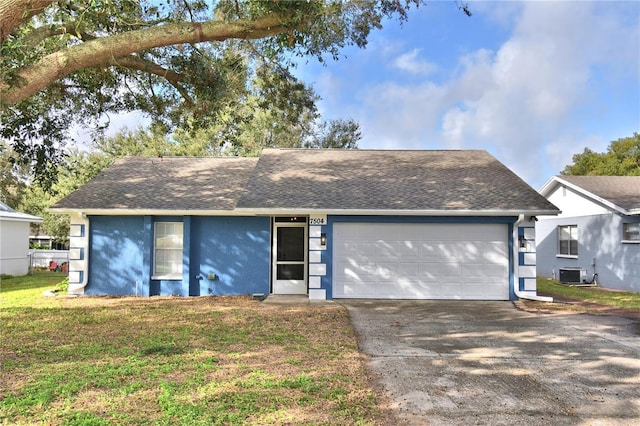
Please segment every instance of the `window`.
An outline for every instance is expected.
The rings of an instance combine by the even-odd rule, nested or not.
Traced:
[[[573,225],[568,225],[564,226],[558,226],[558,256],[578,256],[578,231],[577,226]]]
[[[623,238],[622,238],[624,242],[640,242],[640,223],[624,223],[623,226]]]
[[[183,253],[183,223],[179,222],[155,222],[154,257],[154,276],[170,278],[181,278],[182,273]]]

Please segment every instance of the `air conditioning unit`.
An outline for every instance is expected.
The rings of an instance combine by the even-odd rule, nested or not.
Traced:
[[[586,281],[586,270],[579,268],[559,268],[559,279],[561,283],[574,284],[580,284]]]

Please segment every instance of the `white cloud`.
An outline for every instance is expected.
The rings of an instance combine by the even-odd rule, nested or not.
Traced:
[[[595,87],[614,73],[633,75],[637,80],[640,51],[637,20],[624,23],[624,13],[608,5],[595,3],[549,2],[518,2],[518,14],[510,3],[507,13],[499,14],[500,3],[493,3],[501,19],[514,18],[511,35],[493,50],[488,47],[461,56],[458,61],[458,69],[451,73],[449,79],[437,84],[427,81],[413,85],[388,82],[367,88],[363,100],[364,113],[360,119],[367,142],[378,147],[401,144],[405,148],[426,147],[425,143],[436,141],[441,147],[450,148],[488,149],[529,183],[536,187],[571,161],[571,156],[587,146],[596,147],[599,139],[588,130],[595,111]],[[435,66],[419,58],[421,50],[417,48],[395,58],[393,64],[396,68],[416,74],[432,72]],[[606,147],[608,140],[598,143]]]
[[[426,76],[434,72],[438,69],[437,65],[420,58],[421,53],[421,49],[415,48],[410,51],[402,54],[393,60],[392,64],[394,68],[416,75],[422,75]]]

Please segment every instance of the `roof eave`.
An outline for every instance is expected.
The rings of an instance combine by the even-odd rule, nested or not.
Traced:
[[[5,221],[19,222],[38,223],[43,223],[44,219],[34,216],[20,216],[4,215],[0,215],[0,220]]]
[[[545,197],[545,198],[551,193],[555,186],[556,186],[560,183],[559,180],[558,176],[552,176],[538,191],[538,193]]]
[[[94,208],[49,208],[48,211],[54,214],[74,214],[88,216],[141,216],[242,216],[246,213],[239,213],[233,210],[202,210],[196,209],[192,210],[180,209],[134,209],[118,208],[114,209]]]
[[[237,208],[235,212],[244,212],[255,215],[302,215],[306,214],[335,215],[355,215],[369,216],[373,215],[390,216],[494,216],[517,216],[521,215],[532,216],[557,215],[561,212],[558,210],[437,210],[433,209],[421,210],[373,209],[330,209],[308,208]]]
[[[525,215],[532,216],[555,215],[559,214],[560,210],[433,210],[410,210],[380,209],[329,209],[307,208],[238,208],[234,210],[197,210],[123,209],[101,209],[89,208],[85,209],[73,208],[49,208],[48,212],[56,214],[76,214],[88,216],[100,215],[111,216],[121,216],[125,215],[136,216],[251,216],[278,215],[298,215],[317,214],[346,215],[417,216],[512,216]]]

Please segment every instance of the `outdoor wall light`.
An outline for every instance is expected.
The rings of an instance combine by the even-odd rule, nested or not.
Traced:
[[[321,233],[320,238],[320,242],[321,246],[326,246],[327,240],[326,233]]]
[[[524,236],[525,235],[520,235],[519,238],[519,242],[520,248],[526,248],[527,241]]]

